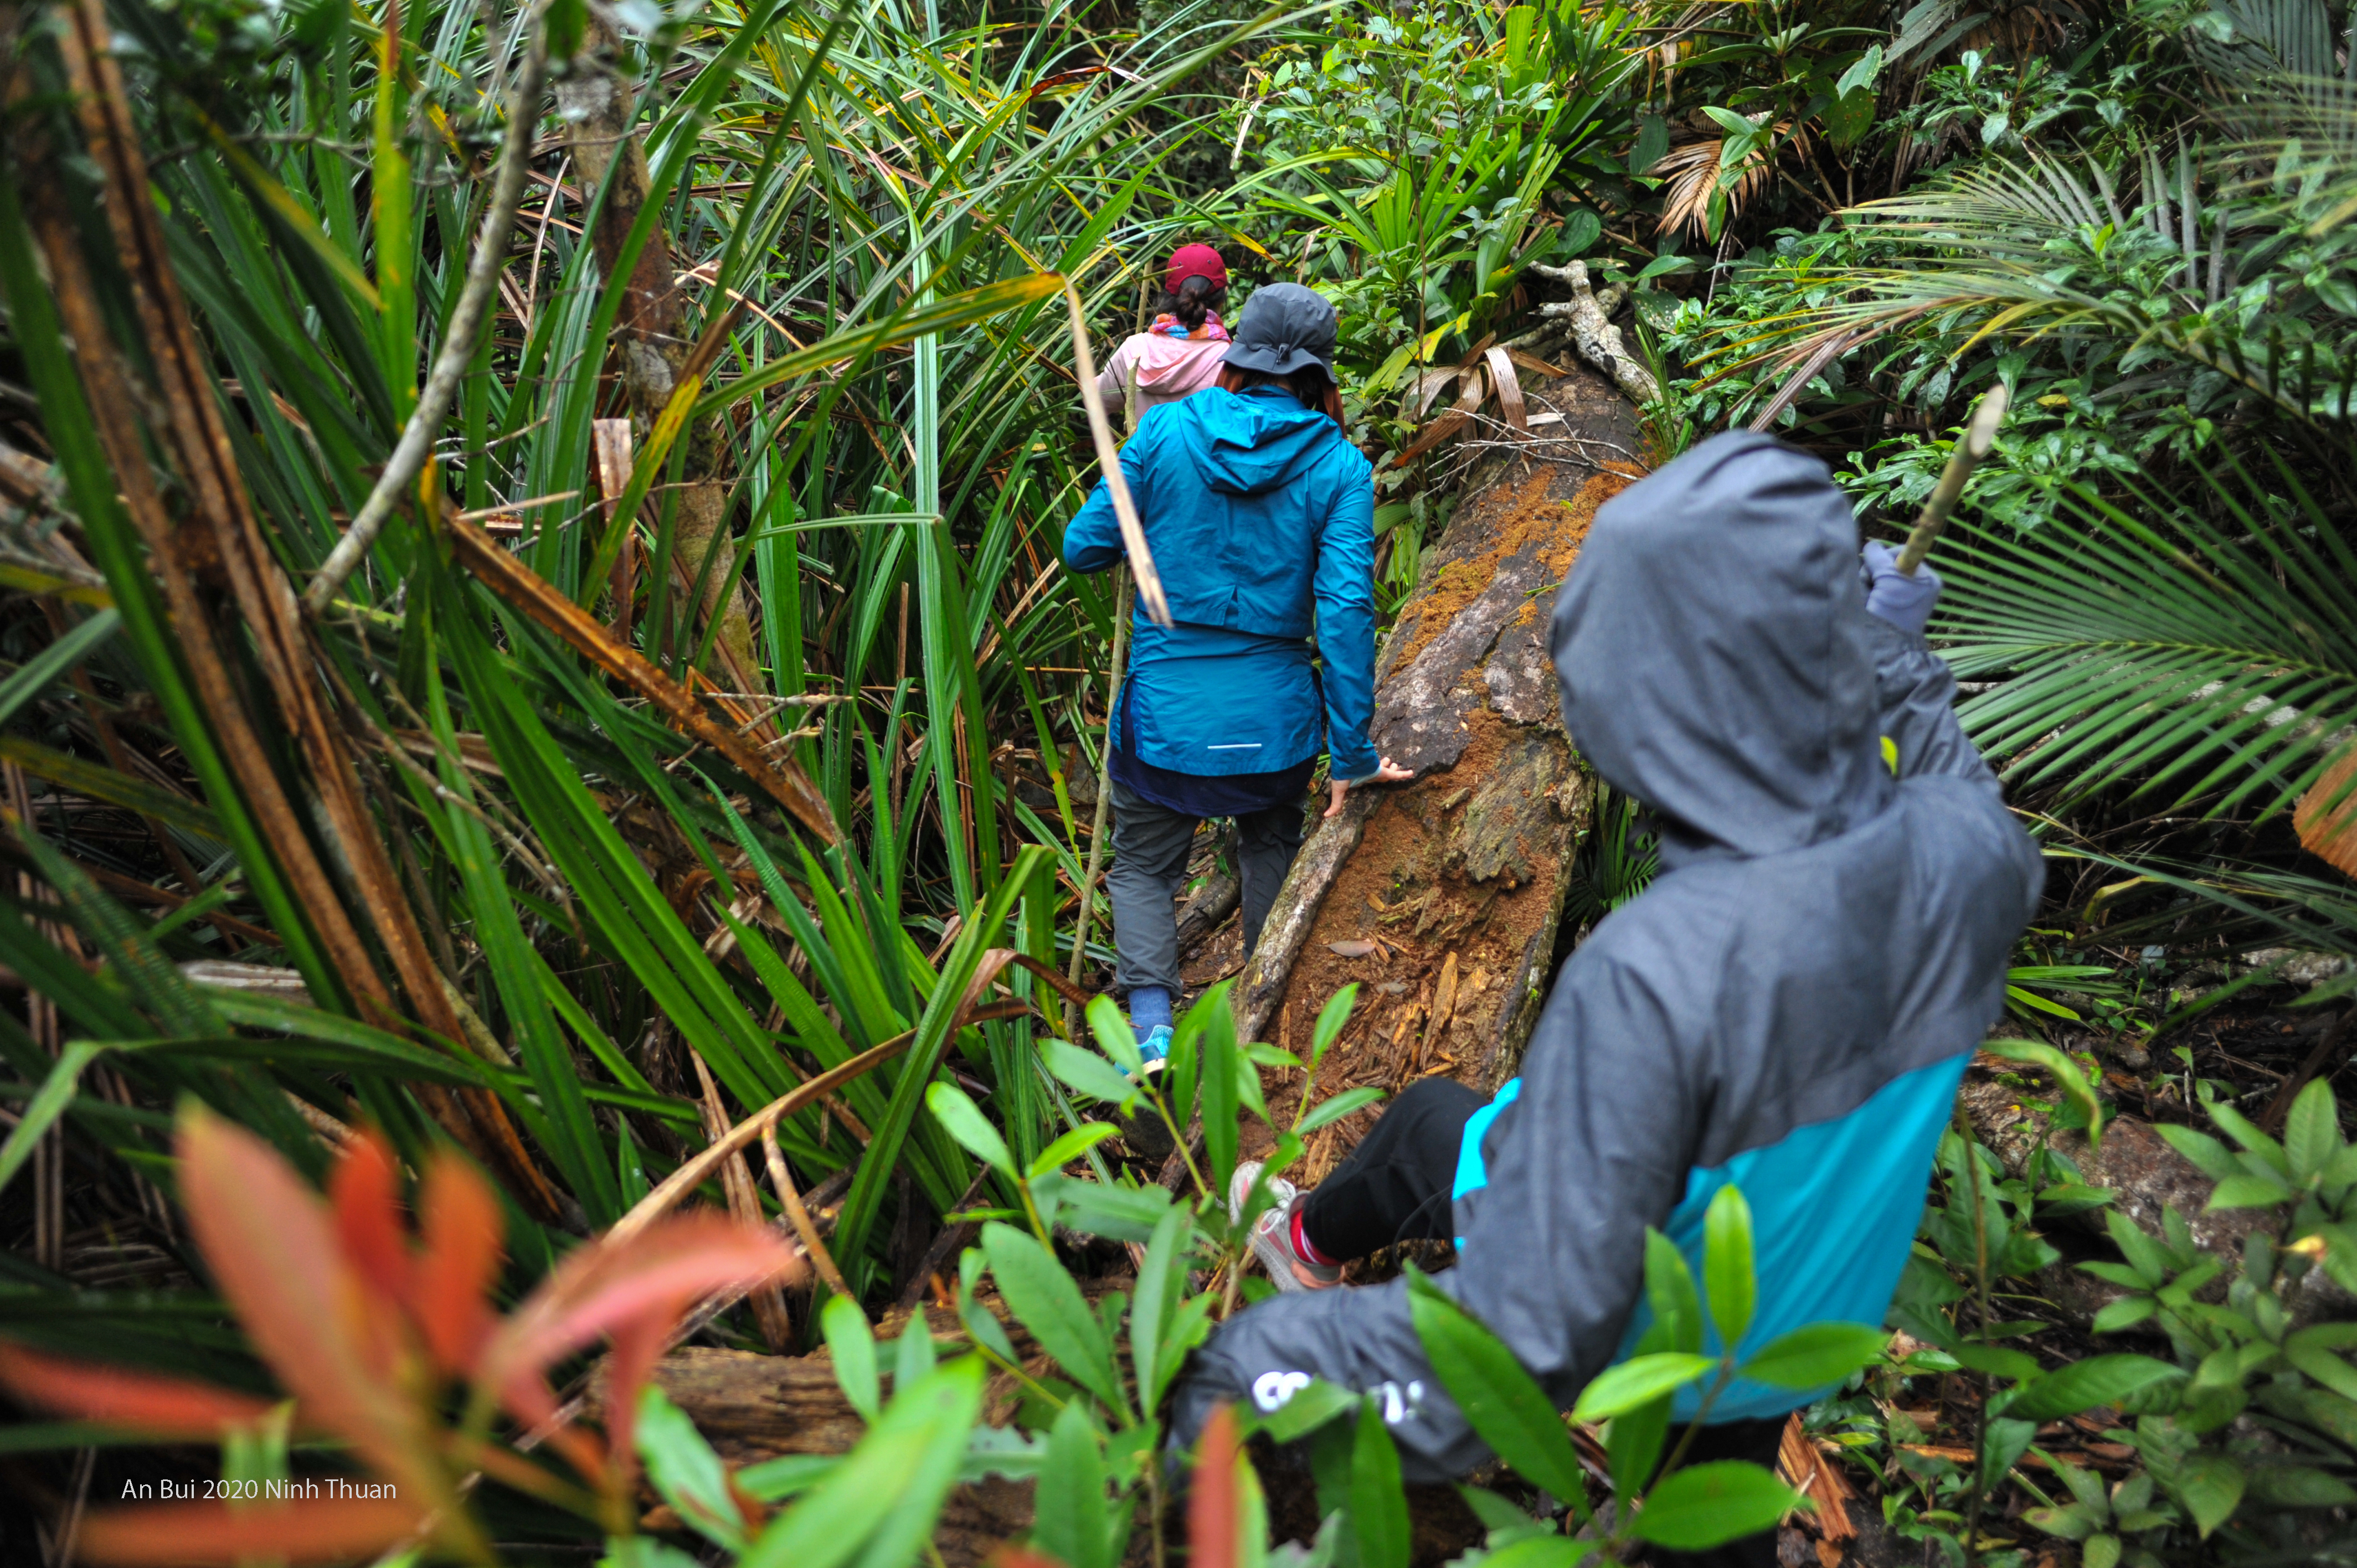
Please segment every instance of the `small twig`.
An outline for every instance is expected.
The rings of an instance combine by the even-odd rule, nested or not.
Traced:
[[[783,1159],[773,1122],[761,1124],[760,1136],[767,1167],[782,1209],[813,1266],[832,1293],[845,1297],[854,1297],[835,1262],[819,1237]]]
[[[308,615],[320,616],[359,565],[402,497],[413,489],[475,351],[479,328],[506,257],[510,237],[522,199],[547,59],[546,33],[540,18],[547,0],[542,0],[526,22],[532,35],[509,98],[507,132],[490,200],[460,295],[431,372],[393,452],[359,512],[305,592],[302,602]]]

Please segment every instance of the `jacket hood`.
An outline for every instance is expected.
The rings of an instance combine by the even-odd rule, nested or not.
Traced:
[[[1550,639],[1568,734],[1599,775],[1660,815],[1664,867],[1709,854],[1763,855],[1797,848],[1845,832],[1883,811],[1895,787],[1878,744],[1874,664],[1857,566],[1857,539],[1852,510],[1817,459],[1761,435],[1734,431],[1710,439],[1600,507],[1558,600]]]
[[[1130,338],[1141,392],[1191,392],[1208,384],[1215,377],[1226,342],[1225,337],[1200,338],[1174,338],[1165,334],[1145,333]]]
[[[1296,478],[1340,435],[1325,414],[1308,409],[1290,393],[1276,388],[1235,393],[1215,387],[1195,394],[1173,407],[1189,424],[1183,444],[1202,479],[1214,492],[1259,496]]]

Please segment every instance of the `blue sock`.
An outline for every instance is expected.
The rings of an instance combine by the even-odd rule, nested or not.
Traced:
[[[1141,1039],[1155,1028],[1173,1026],[1173,999],[1170,991],[1158,986],[1135,986],[1131,989],[1128,996],[1130,1018],[1134,1031]]]

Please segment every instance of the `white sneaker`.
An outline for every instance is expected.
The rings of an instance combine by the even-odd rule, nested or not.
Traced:
[[[1266,1184],[1272,1202],[1254,1223],[1251,1248],[1279,1291],[1286,1293],[1329,1288],[1340,1283],[1340,1267],[1317,1263],[1301,1255],[1294,1247],[1292,1217],[1304,1197],[1295,1184],[1282,1177],[1273,1177]],[[1253,1187],[1263,1169],[1263,1161],[1240,1164],[1230,1183],[1229,1205],[1232,1220],[1240,1219]]]

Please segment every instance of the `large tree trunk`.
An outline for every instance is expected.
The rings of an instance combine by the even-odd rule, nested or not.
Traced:
[[[1556,684],[1545,645],[1555,597],[1598,505],[1642,473],[1635,411],[1602,380],[1582,370],[1528,390],[1536,438],[1478,456],[1464,497],[1379,657],[1373,740],[1383,755],[1418,772],[1413,784],[1352,792],[1341,815],[1320,822],[1295,865],[1237,988],[1239,1025],[1246,1035],[1306,1052],[1318,1012],[1343,984],[1360,983],[1359,1005],[1316,1085],[1320,1099],[1358,1083],[1394,1090],[1438,1072],[1491,1090],[1515,1070],[1558,954],[1560,918],[1577,846],[1587,828],[1593,789],[1562,731]],[[1318,1135],[1304,1179],[1318,1180],[1363,1130],[1372,1112]]]

